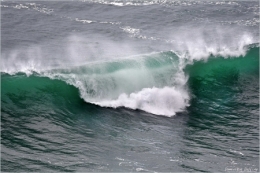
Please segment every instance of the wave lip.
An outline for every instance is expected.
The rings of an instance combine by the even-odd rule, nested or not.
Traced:
[[[142,110],[154,114],[168,116],[172,116],[179,112],[183,111],[188,105],[189,99],[189,95],[186,86],[187,78],[182,69],[180,69],[178,57],[172,52],[162,52],[144,56],[143,55],[119,60],[103,61],[92,64],[85,65],[63,69],[59,69],[47,71],[42,74],[44,76],[48,76],[49,78],[61,80],[79,89],[80,95],[86,102],[98,105],[102,107],[110,107],[114,108],[123,107],[136,110]]]
[[[189,96],[187,92],[181,89],[178,89],[174,87],[168,87],[158,88],[155,87],[151,88],[145,88],[138,92],[132,93],[128,95],[124,93],[120,95],[117,99],[113,100],[109,100],[97,102],[93,103],[104,107],[111,107],[115,108],[120,107],[124,107],[136,110],[137,109],[152,113],[158,115],[172,116],[179,112],[184,111],[185,107],[189,106],[188,101],[189,103]]]

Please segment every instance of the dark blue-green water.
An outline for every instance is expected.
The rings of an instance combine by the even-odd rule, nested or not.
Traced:
[[[254,1],[94,1],[50,2],[1,1],[1,171],[6,172],[186,172],[259,172],[259,2]]]

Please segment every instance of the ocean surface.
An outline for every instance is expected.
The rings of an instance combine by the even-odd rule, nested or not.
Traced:
[[[259,14],[259,1],[174,1],[170,0],[132,1],[92,0],[55,2],[51,1],[11,1],[1,0],[1,7],[1,171],[10,172],[156,172],[259,172]]]

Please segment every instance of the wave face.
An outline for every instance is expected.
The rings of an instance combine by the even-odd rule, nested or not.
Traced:
[[[119,60],[113,60],[93,63],[69,68],[43,71],[37,74],[40,76],[46,76],[52,79],[62,80],[69,84],[74,86],[79,89],[81,98],[82,98],[87,102],[99,105],[105,107],[111,107],[115,108],[120,107],[143,110],[152,113],[160,115],[172,116],[177,112],[183,111],[188,104],[189,100],[189,96],[185,87],[186,79],[183,72],[179,67],[179,59],[173,52],[165,52],[163,53],[156,53],[149,55],[145,55]]]
[[[62,9],[67,8],[69,3],[64,3],[62,7],[52,4],[53,9],[48,7],[48,2],[45,6],[37,3],[25,3],[21,4],[11,3],[1,6],[4,10],[6,19],[16,10],[28,10],[47,21],[49,17],[62,23],[56,28],[51,25],[50,30],[55,28],[55,32],[47,32],[43,30],[43,35],[33,32],[40,28],[30,30],[30,38],[16,30],[15,35],[8,37],[8,28],[4,28],[5,33],[3,39],[5,43],[1,55],[4,60],[1,64],[1,72],[13,75],[21,73],[28,75],[35,75],[63,81],[77,88],[81,98],[87,102],[101,106],[114,108],[123,107],[140,110],[159,115],[172,116],[179,112],[186,111],[193,94],[188,81],[193,80],[196,67],[204,69],[210,67],[214,59],[222,58],[227,59],[246,57],[246,60],[252,49],[248,45],[260,43],[258,39],[259,34],[255,27],[260,22],[255,18],[257,5],[252,2],[246,5],[237,3],[176,2],[167,1],[163,2],[152,1],[148,3],[133,1],[126,3],[121,1],[110,3],[110,1],[89,1],[85,2],[75,2],[75,8],[80,4],[90,10],[98,9],[102,6],[111,8],[121,14],[125,13],[124,18],[127,22],[111,20],[117,17],[109,18],[90,15],[88,19],[83,15],[76,16],[72,13],[66,14]],[[196,7],[223,7],[221,12],[226,13],[225,8],[238,8],[251,16],[252,20],[238,20],[237,12],[230,11],[233,23],[224,22],[222,18],[218,18],[216,10],[211,11],[206,22],[201,21],[205,16],[206,12],[197,13]],[[139,20],[132,21],[132,11],[124,9],[138,8],[145,5],[145,14],[151,14],[155,5],[165,20],[158,20],[146,15],[145,25]],[[170,17],[166,15],[171,8],[179,8],[187,11],[187,15],[183,15],[180,11],[174,16]],[[30,23],[25,19],[15,18],[16,23]],[[3,26],[8,27],[8,20],[5,20]],[[204,61],[209,61],[204,65],[198,65]],[[129,23],[135,23],[136,26],[129,26]],[[21,43],[15,42],[16,39],[21,39]],[[212,74],[210,70],[205,73]],[[170,26],[164,26],[168,22]],[[86,26],[89,31],[85,31]],[[231,60],[226,60],[227,64]],[[79,31],[75,30],[78,26]],[[192,63],[193,68],[189,67]],[[192,30],[186,28],[193,28]]]
[[[186,73],[189,74],[189,79],[188,83],[190,89],[193,96],[193,105],[196,109],[200,109],[205,111],[209,113],[217,113],[238,114],[243,115],[247,111],[251,112],[253,109],[254,114],[258,113],[259,104],[257,95],[255,95],[259,90],[259,46],[249,46],[249,49],[245,56],[225,58],[223,57],[210,57],[207,62],[201,61],[197,61],[192,65],[188,65],[185,69]],[[242,112],[239,111],[240,108]]]
[[[146,55],[141,55],[128,58],[94,62],[78,66],[34,72],[33,76],[40,76],[63,81],[79,89],[80,97],[84,99],[86,102],[95,104],[104,107],[111,107],[113,108],[124,107],[132,109],[137,109],[159,115],[172,116],[179,112],[185,111],[190,104],[190,100],[192,95],[201,99],[203,95],[210,97],[211,102],[215,98],[210,96],[215,92],[212,88],[223,85],[228,86],[225,82],[232,83],[238,81],[239,77],[253,72],[254,76],[258,74],[259,61],[258,57],[259,49],[258,45],[252,45],[243,48],[243,51],[239,57],[224,57],[220,55],[224,52],[219,52],[214,55],[210,52],[211,55],[206,58],[202,56],[201,60],[194,59],[187,53],[183,56],[178,56],[171,51]],[[199,91],[205,91],[198,88],[202,85],[211,89],[208,92],[196,93]],[[223,95],[224,98],[229,96]],[[225,51],[224,55],[228,55]],[[229,92],[225,91],[226,95]]]
[[[85,101],[106,107],[111,107],[115,108],[120,107],[143,110],[154,114],[170,116],[185,109],[188,104],[189,96],[187,92],[184,88],[185,83],[186,83],[184,74],[179,67],[179,59],[173,52],[166,52],[164,53],[158,53],[151,55],[139,56],[129,59],[95,63],[94,64],[75,67],[68,69],[63,69],[46,72],[42,75],[52,78],[59,79],[79,88],[81,96]]]

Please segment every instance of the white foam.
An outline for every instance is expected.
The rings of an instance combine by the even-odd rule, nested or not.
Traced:
[[[236,2],[232,2],[214,1],[209,1],[211,2],[203,1],[186,1],[178,0],[180,1],[174,0],[144,0],[140,1],[136,0],[130,0],[126,1],[122,0],[117,0],[113,2],[114,1],[108,0],[79,0],[82,2],[91,2],[103,4],[108,4],[116,6],[140,6],[153,5],[157,4],[167,6],[182,6],[201,5],[231,5],[235,6],[240,5]]]
[[[83,23],[95,23],[96,21],[87,20],[75,18],[75,22],[76,21]]]
[[[158,4],[157,0],[155,1],[127,1],[129,2],[117,0],[113,2],[113,1],[97,0],[80,0],[83,2],[91,2],[103,4],[107,4],[121,7],[124,6],[140,6],[149,5]]]
[[[151,88],[145,88],[138,92],[132,93],[128,95],[126,94],[122,94],[115,100],[106,100],[98,102],[93,103],[104,107],[111,107],[115,108],[120,107],[124,107],[136,110],[137,109],[152,113],[158,115],[172,116],[179,112],[183,111],[189,104],[189,97],[188,92],[184,90],[181,88],[170,87],[158,88],[155,87]]]
[[[18,4],[13,6],[9,6],[16,9],[29,9],[27,10],[32,9],[38,11],[38,12],[48,14],[48,15],[52,13],[53,11],[53,9],[49,9],[44,7],[41,7],[41,4],[31,3],[25,3],[25,5],[23,4]],[[7,6],[2,6],[5,7],[9,7]]]
[[[129,26],[124,26],[126,27],[120,27],[122,30],[128,33],[133,34],[135,35],[140,33],[140,29],[133,28]]]
[[[24,4],[21,4],[13,6],[13,8],[20,9],[24,8],[28,9],[30,7],[26,6],[22,5]]]

